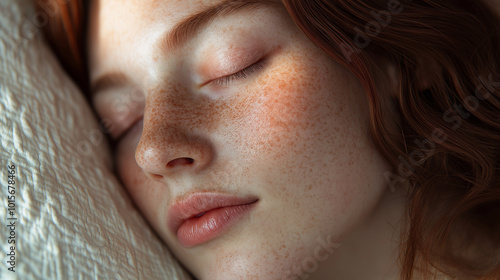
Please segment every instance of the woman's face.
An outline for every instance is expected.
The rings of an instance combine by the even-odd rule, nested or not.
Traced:
[[[372,212],[386,188],[384,173],[389,168],[370,139],[368,101],[361,85],[355,77],[313,44],[295,25],[283,7],[270,1],[250,1],[93,0],[90,14],[89,61],[94,92],[93,101],[98,113],[108,124],[113,137],[117,139],[116,160],[120,177],[135,202],[149,222],[177,256],[200,279],[291,279],[300,273],[305,259],[314,257],[321,265],[332,252],[323,246],[339,243]],[[209,12],[185,25],[185,20],[212,7],[228,4],[234,8],[221,6],[216,17]]]

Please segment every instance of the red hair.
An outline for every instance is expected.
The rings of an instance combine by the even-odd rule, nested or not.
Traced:
[[[36,6],[36,15],[41,22],[39,25],[43,23],[42,30],[49,44],[64,68],[79,87],[85,92],[89,92],[89,87],[88,72],[86,62],[85,42],[86,24],[86,14],[88,1],[72,0],[35,0]]]
[[[417,274],[430,278],[440,273],[456,278],[500,279],[500,51],[500,20],[482,1],[424,0],[367,0],[363,1],[345,0],[282,0],[283,4],[299,28],[318,46],[357,76],[369,97],[372,136],[380,151],[395,168],[385,174],[391,188],[408,182],[410,193],[407,204],[407,214],[401,247],[402,279],[411,279]],[[56,48],[74,79],[81,79],[83,66],[73,64],[83,58],[83,22],[75,23],[62,14],[53,19],[47,33],[49,39],[62,47]],[[74,0],[61,5],[61,11],[79,10],[84,14],[80,1]],[[394,67],[392,76],[379,66],[381,61],[389,62]]]

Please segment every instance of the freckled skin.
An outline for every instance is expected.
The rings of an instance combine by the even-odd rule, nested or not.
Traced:
[[[188,15],[218,1],[129,1],[116,5],[117,0],[94,1],[90,20],[91,24],[89,40],[91,75],[93,79],[110,69],[122,69],[138,84],[156,73],[169,73],[151,78],[145,88],[145,102],[143,127],[135,127],[121,140],[116,153],[119,175],[137,205],[152,226],[180,260],[200,279],[282,279],[307,257],[312,256],[318,244],[316,239],[330,235],[339,243],[372,213],[387,188],[382,174],[389,167],[375,148],[369,134],[368,100],[360,84],[352,74],[331,59],[300,32],[282,8],[260,8],[250,16],[241,15],[229,17],[209,27],[217,32],[223,29],[237,49],[239,37],[238,28],[265,38],[261,41],[277,46],[261,70],[227,88],[222,95],[212,96],[205,89],[197,90],[179,65],[185,60],[189,69],[209,70],[194,58],[212,45],[214,33],[203,31],[198,39],[165,59],[152,52],[153,38],[159,38],[162,30],[168,30],[183,18],[177,15]],[[257,207],[220,237],[189,249],[183,248],[166,225],[167,209],[173,202],[193,191],[214,191],[241,195],[254,195],[260,199]],[[173,160],[192,157],[193,164]],[[104,108],[100,115],[112,114]],[[119,14],[121,19],[118,23],[114,20]]]

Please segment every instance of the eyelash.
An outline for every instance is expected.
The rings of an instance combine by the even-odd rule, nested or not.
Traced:
[[[226,86],[231,83],[241,79],[244,79],[253,74],[264,66],[264,61],[263,59],[251,65],[236,73],[226,76],[217,79],[210,82],[209,84],[211,84],[215,86],[222,86],[220,87]]]

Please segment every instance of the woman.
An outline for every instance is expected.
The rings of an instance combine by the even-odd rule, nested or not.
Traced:
[[[78,1],[38,1],[39,10],[54,7],[58,13],[50,18],[46,34],[72,76],[89,95],[98,115],[105,121],[114,144],[117,173],[143,215],[181,261],[199,279],[500,279],[500,93],[499,16],[490,10],[500,5],[493,1],[412,0],[316,1],[155,1],[92,0],[87,8]]]

